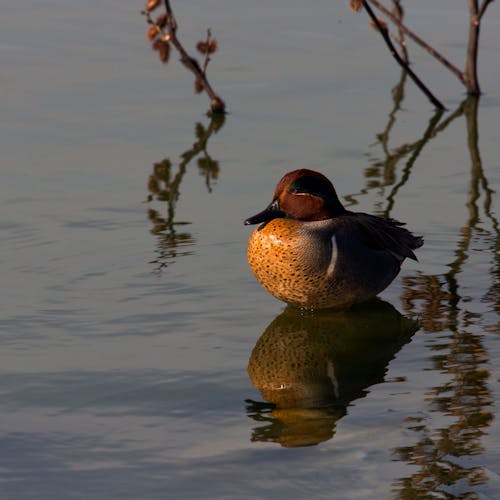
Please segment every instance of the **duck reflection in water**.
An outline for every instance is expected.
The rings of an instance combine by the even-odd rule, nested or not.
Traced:
[[[267,441],[276,442],[286,447],[309,446],[331,439],[334,435],[336,422],[346,414],[348,405],[353,401],[366,395],[369,386],[383,381],[389,362],[419,327],[417,322],[407,319],[388,303],[377,299],[344,311],[319,311],[308,313],[289,307],[270,324],[256,343],[249,361],[248,372],[253,384],[261,393],[267,403],[247,400],[247,413],[254,421],[266,423],[253,429],[252,441]]]

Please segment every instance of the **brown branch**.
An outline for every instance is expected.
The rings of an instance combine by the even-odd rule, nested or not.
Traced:
[[[205,56],[201,69],[201,71],[205,74],[209,63],[211,59],[210,56],[211,52],[208,49],[211,39],[211,30],[207,28],[207,34],[205,42],[207,49],[205,52]]]
[[[195,86],[199,92],[204,91],[209,96],[211,103],[211,111],[215,114],[224,114],[226,106],[221,97],[216,94],[209,82],[206,75],[207,66],[210,59],[208,51],[205,54],[205,58],[202,67],[195,58],[190,56],[181,43],[177,36],[178,25],[176,20],[169,0],[164,0],[165,13],[155,21],[152,17],[152,11],[158,7],[160,0],[150,0],[142,14],[146,16],[147,23],[151,26],[148,32],[148,37],[152,42],[152,46],[154,50],[158,50],[160,59],[164,63],[168,63],[170,45],[174,46],[177,51],[180,55],[180,62],[190,71],[195,75]],[[212,52],[216,50],[216,41],[210,39],[211,35],[210,29],[207,32],[207,45],[209,42],[215,46]]]
[[[478,18],[480,21],[489,4],[493,2],[493,0],[483,0],[483,2],[478,12]]]
[[[440,53],[428,44],[402,23],[398,17],[393,14],[388,10],[377,0],[368,0],[372,4],[391,20],[394,24],[410,38],[445,66],[465,85],[466,81],[465,73],[458,68],[449,61]],[[484,0],[488,2],[493,0]]]
[[[466,63],[465,78],[465,83],[467,91],[470,95],[480,95],[480,90],[477,72],[477,59],[479,42],[480,24],[478,1],[476,0],[469,0],[469,17],[470,15]],[[485,8],[486,4],[482,4]]]
[[[401,67],[403,67],[414,82],[427,97],[436,108],[441,109],[445,109],[444,105],[436,98],[420,79],[411,69],[405,61],[401,57],[396,50],[391,40],[387,27],[382,25],[369,5],[367,0],[362,1],[364,7],[386,43],[392,55]]]
[[[419,45],[454,74],[466,88],[468,93],[472,95],[480,95],[481,91],[479,85],[477,71],[477,66],[480,26],[481,20],[487,8],[494,0],[482,0],[481,6],[479,6],[478,0],[469,0],[469,10],[470,18],[466,65],[465,71],[462,71],[436,50],[419,37],[403,24],[400,16],[395,11],[391,12],[377,0],[367,0],[372,4],[393,22],[398,28],[402,32],[406,33],[413,41]]]
[[[469,29],[467,50],[466,67],[464,75],[465,77],[465,83],[468,94],[477,96],[481,94],[479,83],[477,70],[479,45],[480,27],[481,19],[489,5],[494,0],[484,0],[479,8],[478,0],[469,0]]]
[[[401,57],[408,65],[409,61],[407,46],[406,41],[404,37],[404,31],[398,26],[398,33],[399,37],[398,41],[400,45],[401,49]],[[401,0],[392,0],[392,6],[393,4],[392,13],[397,20],[401,26],[403,18],[404,14],[404,11],[401,5]]]
[[[169,0],[164,1],[167,17],[167,26],[170,37],[170,41],[181,56],[181,61],[187,69],[191,71],[199,81],[201,85],[211,100],[211,108],[212,112],[220,114],[225,113],[225,103],[215,92],[208,81],[205,74],[196,59],[190,57],[180,42],[177,37],[177,24]]]

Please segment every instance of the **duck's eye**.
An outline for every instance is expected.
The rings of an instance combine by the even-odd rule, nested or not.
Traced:
[[[291,184],[289,188],[289,192],[293,194],[305,194],[319,197],[323,197],[322,193],[318,189],[317,183],[317,179],[309,177],[302,177],[297,179]]]
[[[297,179],[289,186],[289,191],[294,194],[315,194],[318,190],[318,183],[317,179],[310,177],[305,176]]]

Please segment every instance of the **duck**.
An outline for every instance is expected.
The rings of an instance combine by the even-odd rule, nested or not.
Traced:
[[[332,182],[322,173],[307,169],[298,169],[286,173],[277,184],[270,204],[262,211],[244,221],[245,226],[259,224],[250,235],[247,250],[248,263],[253,273],[262,286],[275,297],[291,306],[310,310],[332,308],[346,308],[372,299],[389,286],[400,272],[403,261],[407,258],[417,261],[414,250],[423,245],[423,237],[415,235],[403,227],[405,224],[396,220],[348,210],[341,203]]]

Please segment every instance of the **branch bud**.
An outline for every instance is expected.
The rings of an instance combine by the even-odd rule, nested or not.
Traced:
[[[150,12],[157,8],[159,6],[160,2],[160,0],[149,0],[146,4],[145,8],[146,12]]]
[[[355,13],[356,13],[360,12],[363,6],[363,4],[362,0],[350,0],[349,4],[350,6],[350,10]]]

